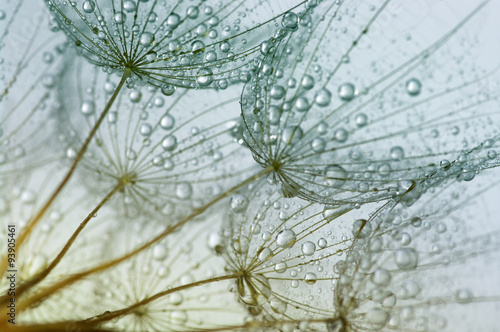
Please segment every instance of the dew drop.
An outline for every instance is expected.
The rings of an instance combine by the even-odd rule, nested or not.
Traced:
[[[95,109],[95,105],[94,102],[90,100],[87,100],[83,102],[81,106],[81,113],[86,116],[89,116],[93,114]]]
[[[243,195],[239,194],[236,194],[231,197],[230,206],[233,212],[238,213],[243,212],[246,208],[248,205],[248,201]]]
[[[153,44],[155,39],[154,36],[154,34],[150,32],[145,32],[141,34],[140,39],[140,43],[143,47],[147,47]]]
[[[123,24],[126,20],[126,15],[124,13],[120,12],[116,12],[114,16],[114,21],[119,24]]]
[[[149,136],[151,134],[152,130],[152,128],[150,124],[145,123],[140,126],[139,131],[142,136]]]
[[[332,188],[338,188],[342,187],[345,183],[347,178],[347,173],[344,168],[338,165],[331,165],[326,168],[324,176],[325,184],[325,185]]]
[[[296,14],[292,12],[289,12],[284,15],[281,23],[283,27],[289,29],[293,29],[297,28],[298,24],[298,18]]]
[[[171,30],[175,29],[180,23],[181,20],[179,15],[174,13],[171,13],[167,18],[166,23],[167,27]],[[189,10],[189,8],[188,7],[188,12]],[[194,8],[192,7],[190,7],[190,8]]]
[[[160,121],[160,126],[165,130],[170,130],[174,127],[175,123],[175,121],[174,117],[168,114],[162,117]]]
[[[405,84],[406,90],[409,96],[417,96],[420,94],[421,90],[421,83],[418,79],[414,78],[410,78],[412,79],[407,80]]]
[[[281,314],[285,313],[287,306],[287,304],[283,301],[275,297],[272,297],[269,302],[271,309],[276,313]]]
[[[131,90],[128,95],[129,99],[132,103],[136,103],[140,102],[140,101],[142,97],[142,93],[140,91],[136,90]]]
[[[368,118],[366,114],[362,113],[360,113],[356,115],[354,120],[357,127],[362,127],[366,126],[368,122]]]
[[[471,292],[469,289],[463,288],[465,289],[460,289],[456,291],[455,296],[456,299],[458,303],[464,304],[469,303],[471,302],[473,297]]]
[[[352,233],[355,237],[360,238],[362,239],[367,237],[371,234],[372,230],[372,226],[371,225],[367,220],[363,219],[359,219],[353,223],[352,229]]]
[[[338,94],[341,100],[345,101],[349,101],[353,99],[355,96],[355,90],[356,92],[355,86],[351,83],[343,83],[345,84],[341,84],[338,89]]]
[[[136,5],[135,1],[129,0],[123,2],[123,8],[128,12],[132,12],[136,10]]]
[[[301,248],[302,252],[305,256],[311,256],[315,253],[316,247],[316,246],[313,242],[309,241],[308,241],[304,243]]]
[[[181,182],[176,185],[176,194],[179,199],[187,199],[191,197],[192,193],[192,186],[187,182]]]
[[[318,106],[323,107],[325,107],[329,105],[331,101],[331,95],[330,91],[324,88],[319,90],[318,90],[315,95],[315,102]]]
[[[285,128],[282,132],[281,137],[282,142],[288,145],[290,144],[293,145],[297,143],[302,138],[303,134],[303,132],[301,128],[297,126],[290,126]]]
[[[278,273],[283,273],[285,272],[287,268],[287,264],[284,262],[279,262],[275,264],[275,271]]]
[[[398,267],[399,268],[403,270],[411,270],[416,268],[418,264],[418,254],[416,250],[412,248],[403,248],[398,250],[397,250],[394,255],[395,262]]]
[[[88,0],[89,1],[85,1],[82,5],[83,12],[90,13],[94,12],[95,6],[95,5],[94,1]]]
[[[250,242],[248,238],[245,236],[238,236],[233,242],[233,249],[234,249],[236,253],[241,254],[245,253],[248,251]]]
[[[296,236],[295,232],[289,229],[286,229],[279,232],[276,237],[276,243],[279,247],[283,248],[287,248],[292,247],[296,240]]]
[[[314,273],[310,272],[308,273],[306,273],[304,277],[304,281],[308,284],[311,285],[317,282],[317,277]]]
[[[272,257],[272,251],[270,248],[266,247],[259,252],[258,257],[260,261],[264,262],[268,260]]]
[[[377,269],[373,274],[371,278],[372,282],[377,285],[382,286],[386,286],[390,283],[391,279],[391,275],[387,270],[383,269]]]
[[[167,257],[168,253],[168,251],[164,244],[158,244],[153,247],[153,257],[157,260],[163,260]]]
[[[173,151],[177,146],[177,140],[175,136],[171,135],[166,137],[165,137],[162,142],[162,148],[166,151]]]
[[[213,74],[211,70],[206,68],[204,68],[199,70],[196,76],[196,81],[198,84],[199,85],[203,87],[208,86],[213,82],[213,78],[212,76]]]

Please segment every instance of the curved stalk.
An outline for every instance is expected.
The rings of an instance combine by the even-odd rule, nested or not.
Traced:
[[[70,168],[63,179],[47,201],[45,203],[35,216],[29,221],[25,229],[19,236],[17,240],[17,248],[19,249],[27,238],[29,237],[34,228],[44,215],[67,184],[72,176],[78,164],[82,158],[92,139],[94,137],[102,122],[105,118],[111,107],[126,81],[126,80],[132,73],[130,68],[126,68],[118,85],[115,91],[109,100],[94,126],[86,138],[83,145],[78,152]],[[7,261],[5,258],[1,263],[0,269],[1,275],[7,270]]]

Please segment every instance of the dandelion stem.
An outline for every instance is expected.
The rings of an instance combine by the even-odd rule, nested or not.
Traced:
[[[216,277],[202,280],[176,287],[157,293],[134,304],[126,308],[125,308],[110,312],[109,311],[102,314],[93,318],[87,319],[81,322],[90,322],[95,324],[104,322],[109,321],[118,317],[126,315],[131,313],[136,309],[167,295],[187,289],[204,285],[210,283],[239,278],[243,273],[235,273],[233,274]]]
[[[40,282],[55,268],[65,255],[68,251],[78,236],[83,230],[89,222],[111,197],[119,190],[123,187],[124,183],[123,181],[119,181],[117,184],[101,201],[88,215],[84,220],[83,220],[54,260],[51,263],[47,268],[42,271],[26,282],[20,285],[17,290],[17,296],[21,296],[26,290],[28,290]],[[3,297],[0,302],[8,301],[8,297],[5,296],[5,300]]]
[[[31,219],[23,233],[20,234],[17,241],[17,245],[19,248],[28,237],[36,225],[47,211],[69,181],[75,170],[77,165],[82,158],[91,141],[115,100],[118,94],[121,90],[127,79],[131,74],[131,69],[126,67],[120,82],[97,121],[85,140],[84,143],[78,152],[73,163],[63,179],[51,196],[35,216]],[[2,268],[7,264],[4,261]]]

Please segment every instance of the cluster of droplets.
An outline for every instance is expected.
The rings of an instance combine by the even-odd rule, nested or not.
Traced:
[[[428,45],[417,56],[386,45],[370,45],[374,52],[382,57],[392,51],[395,65],[385,69],[383,61],[367,64],[376,75],[365,75],[363,60],[357,57],[364,51],[360,46],[368,38],[385,5],[366,12],[358,8],[361,13],[353,14],[353,25],[346,40],[344,34],[337,34],[339,21],[349,15],[351,8],[344,8],[346,4],[324,2],[316,8],[296,15],[295,31],[276,42],[260,64],[257,72],[245,88],[242,98],[242,114],[244,122],[244,139],[259,164],[273,169],[268,181],[277,185],[285,197],[297,196],[310,201],[341,205],[358,205],[406,195],[409,204],[428,188],[451,178],[457,178],[469,181],[481,170],[497,164],[498,137],[497,116],[489,111],[499,98],[493,91],[485,92],[482,86],[496,70],[488,67],[479,74],[464,75],[443,86],[428,79],[432,58],[447,54],[454,45],[455,32],[443,31],[443,37]],[[434,69],[444,74],[458,70],[452,64]],[[456,23],[455,29],[470,23],[471,15]],[[447,161],[453,168],[442,167]],[[423,187],[416,191],[415,186]],[[437,171],[446,168],[446,172]]]
[[[252,166],[242,170],[237,164],[246,158],[251,166],[251,159],[239,144],[234,143],[231,132],[238,115],[229,110],[237,101],[238,91],[232,88],[226,92],[223,100],[214,98],[217,92],[183,90],[170,97],[165,97],[158,88],[144,88],[140,90],[130,89],[119,94],[116,105],[111,108],[103,124],[96,134],[96,139],[82,161],[83,176],[92,179],[89,183],[91,190],[104,194],[122,181],[119,209],[128,217],[134,217],[146,213],[158,220],[168,218],[175,220],[174,216],[191,212],[193,208],[204,204],[251,174]],[[98,110],[102,108],[117,85],[110,76],[93,69],[90,65],[77,60],[65,73],[59,90],[60,102],[68,112],[60,112],[60,125],[67,158],[73,160],[86,132],[93,126],[98,116]],[[196,109],[185,111],[194,95],[206,94],[206,102],[197,104]],[[79,99],[66,97],[67,86],[80,86]],[[74,81],[78,70],[93,71],[93,75],[79,81]],[[224,116],[215,117],[223,109],[228,109]]]
[[[55,126],[54,113],[58,111],[59,105],[54,102],[54,95],[53,91],[59,79],[61,58],[65,55],[65,47],[59,38],[51,38],[51,34],[39,28],[47,23],[45,17],[37,16],[35,20],[27,24],[21,20],[15,20],[27,6],[24,2],[14,3],[9,3],[5,5],[9,10],[9,17],[3,10],[3,17],[0,21],[0,72],[0,185],[7,185],[8,181],[23,171],[27,171],[57,158],[56,152],[48,149],[41,153],[42,147],[54,145],[55,140],[52,134]],[[16,56],[9,57],[8,51],[12,51]],[[31,144],[34,140],[38,144]]]
[[[123,70],[126,66],[134,72],[129,83],[142,85],[146,83],[161,87],[165,95],[170,95],[176,86],[198,88],[212,87],[222,89],[235,82],[248,82],[251,68],[251,61],[261,54],[258,52],[260,41],[259,36],[268,34],[274,27],[274,23],[282,14],[267,3],[258,3],[243,1],[229,1],[221,2],[209,1],[162,3],[155,1],[113,1],[109,3],[102,3],[98,1],[76,1],[46,0],[47,4],[53,13],[58,28],[64,30],[79,52],[91,62],[100,66],[110,73]],[[253,13],[258,10],[267,14],[253,17]]]

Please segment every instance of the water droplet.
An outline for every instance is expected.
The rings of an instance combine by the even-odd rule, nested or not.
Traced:
[[[283,27],[289,29],[293,29],[297,28],[298,24],[298,18],[296,14],[292,12],[289,12],[284,15],[281,23]]]
[[[345,142],[348,138],[348,131],[343,128],[339,128],[334,132],[334,136],[335,140],[341,143]]]
[[[162,148],[166,151],[173,151],[177,146],[177,140],[175,136],[171,135],[165,137],[162,142]]]
[[[243,195],[239,194],[236,194],[231,197],[230,206],[233,212],[238,213],[243,212],[246,208],[248,205],[248,201]]]
[[[331,95],[330,91],[324,88],[319,90],[318,90],[315,95],[315,102],[318,106],[323,107],[325,107],[329,105],[331,101]]]
[[[250,242],[248,238],[245,236],[238,236],[233,242],[233,249],[234,249],[236,253],[241,254],[245,253],[248,251]]]
[[[123,2],[123,8],[128,12],[132,12],[136,10],[136,5],[135,1],[129,0]]]
[[[302,252],[305,256],[311,256],[315,253],[316,247],[316,246],[313,242],[309,241],[308,241],[304,243],[301,248]]]
[[[140,43],[143,47],[147,47],[153,44],[155,39],[154,34],[150,32],[145,32],[141,34],[140,39]]]
[[[179,325],[183,326],[187,321],[188,320],[188,316],[185,311],[172,311],[170,315],[170,321],[172,324]]]
[[[175,120],[174,117],[168,114],[162,117],[160,121],[160,125],[163,129],[168,130],[172,129],[173,128],[175,124]]]
[[[278,273],[283,273],[285,272],[287,268],[287,264],[284,262],[279,262],[275,264],[275,271]]]
[[[175,13],[171,13],[167,18],[166,23],[167,27],[171,30],[175,29],[179,24],[181,20],[179,15]],[[189,8],[193,8],[195,7],[191,7]],[[188,11],[189,13],[189,9],[188,7]]]
[[[276,99],[280,99],[284,97],[285,91],[284,87],[280,85],[274,85],[271,87],[270,94],[271,98]]]
[[[194,6],[191,6],[187,8],[186,13],[187,16],[192,19],[196,19],[197,18],[199,14],[199,10],[198,8]]]
[[[389,318],[389,314],[388,313],[381,309],[375,308],[367,312],[365,316],[368,321],[376,326],[376,328],[381,328],[385,325]]]
[[[304,277],[304,281],[308,284],[311,285],[317,282],[317,277],[314,273],[310,272],[308,273],[306,273]]]
[[[94,1],[88,0],[89,1],[85,1],[82,5],[83,12],[90,13],[94,12],[95,6],[95,5]]]
[[[400,160],[402,160],[404,157],[404,150],[403,148],[399,146],[394,146],[396,147],[392,147],[390,151],[390,155],[391,159]]]
[[[213,82],[213,78],[212,76],[213,74],[211,70],[206,68],[204,68],[199,70],[196,76],[196,81],[198,84],[199,85],[203,87],[208,86]]]
[[[366,126],[368,122],[368,118],[366,114],[362,113],[360,113],[356,115],[354,120],[356,125],[356,126],[361,127]]]
[[[296,240],[296,236],[295,232],[289,229],[286,229],[279,232],[276,237],[276,243],[279,247],[284,248],[288,248],[294,245],[294,244]]]
[[[315,83],[315,81],[313,77],[309,75],[305,75],[302,80],[301,83],[301,87],[307,90],[309,90],[313,88]]]
[[[372,230],[372,226],[371,225],[367,220],[363,219],[359,219],[353,223],[352,230],[353,237],[354,236],[362,239],[367,237],[371,234]]]
[[[128,95],[129,99],[132,103],[136,103],[140,102],[140,101],[142,97],[142,93],[140,91],[136,90],[131,90]]]
[[[311,148],[312,148],[314,152],[321,152],[325,150],[326,146],[326,141],[322,138],[315,138],[311,143]]]
[[[285,128],[282,132],[281,137],[282,142],[288,145],[289,144],[296,144],[302,138],[303,134],[303,132],[301,128],[297,126],[290,126]]]
[[[264,262],[268,260],[272,257],[272,251],[270,248],[266,247],[265,248],[261,248],[263,249],[259,252],[258,257],[260,261]]]
[[[471,302],[473,297],[472,292],[468,289],[464,289],[466,288],[462,289],[456,290],[455,297],[458,303],[464,304],[469,303]]]
[[[421,83],[418,79],[414,78],[410,78],[412,79],[407,80],[405,84],[406,90],[409,96],[417,96],[420,94],[421,90]]]
[[[380,164],[377,169],[377,172],[380,176],[385,177],[389,176],[391,173],[391,168],[390,164],[386,163],[382,163],[384,164]]]
[[[142,136],[149,136],[151,134],[152,130],[152,128],[150,124],[145,123],[140,126],[139,131]]]
[[[382,286],[386,286],[390,283],[391,279],[391,275],[387,270],[383,269],[377,269],[373,274],[371,278],[372,282],[377,285]]]
[[[191,197],[192,193],[192,187],[189,183],[185,182],[181,182],[176,185],[176,194],[179,199],[187,199]]]
[[[325,184],[325,185],[332,188],[338,188],[342,187],[345,183],[347,178],[347,173],[344,168],[338,165],[331,165],[326,168],[324,176]]]
[[[355,96],[355,90],[356,92],[355,86],[351,83],[343,83],[345,84],[341,84],[338,89],[338,94],[341,100],[345,101],[349,101],[353,99]]]
[[[396,265],[401,269],[404,270],[411,270],[416,268],[418,264],[418,254],[416,250],[412,248],[404,248],[397,250],[394,255]]]
[[[176,87],[174,85],[168,84],[166,84],[161,87],[161,92],[166,96],[170,96],[176,91]]]
[[[272,297],[269,302],[271,308],[275,313],[282,314],[286,311],[287,306],[286,302],[283,301],[275,297]]]
[[[320,238],[317,243],[319,248],[323,249],[326,248],[327,244],[327,243],[326,239],[322,238]]]
[[[87,100],[83,102],[80,109],[82,114],[86,116],[89,116],[93,114],[95,109],[95,105],[93,101],[89,100]]]
[[[114,16],[114,21],[119,24],[123,24],[126,20],[126,15],[124,13],[120,12],[116,12]]]
[[[163,260],[167,257],[168,253],[168,251],[165,245],[162,244],[158,244],[153,247],[153,257],[157,260]]]

